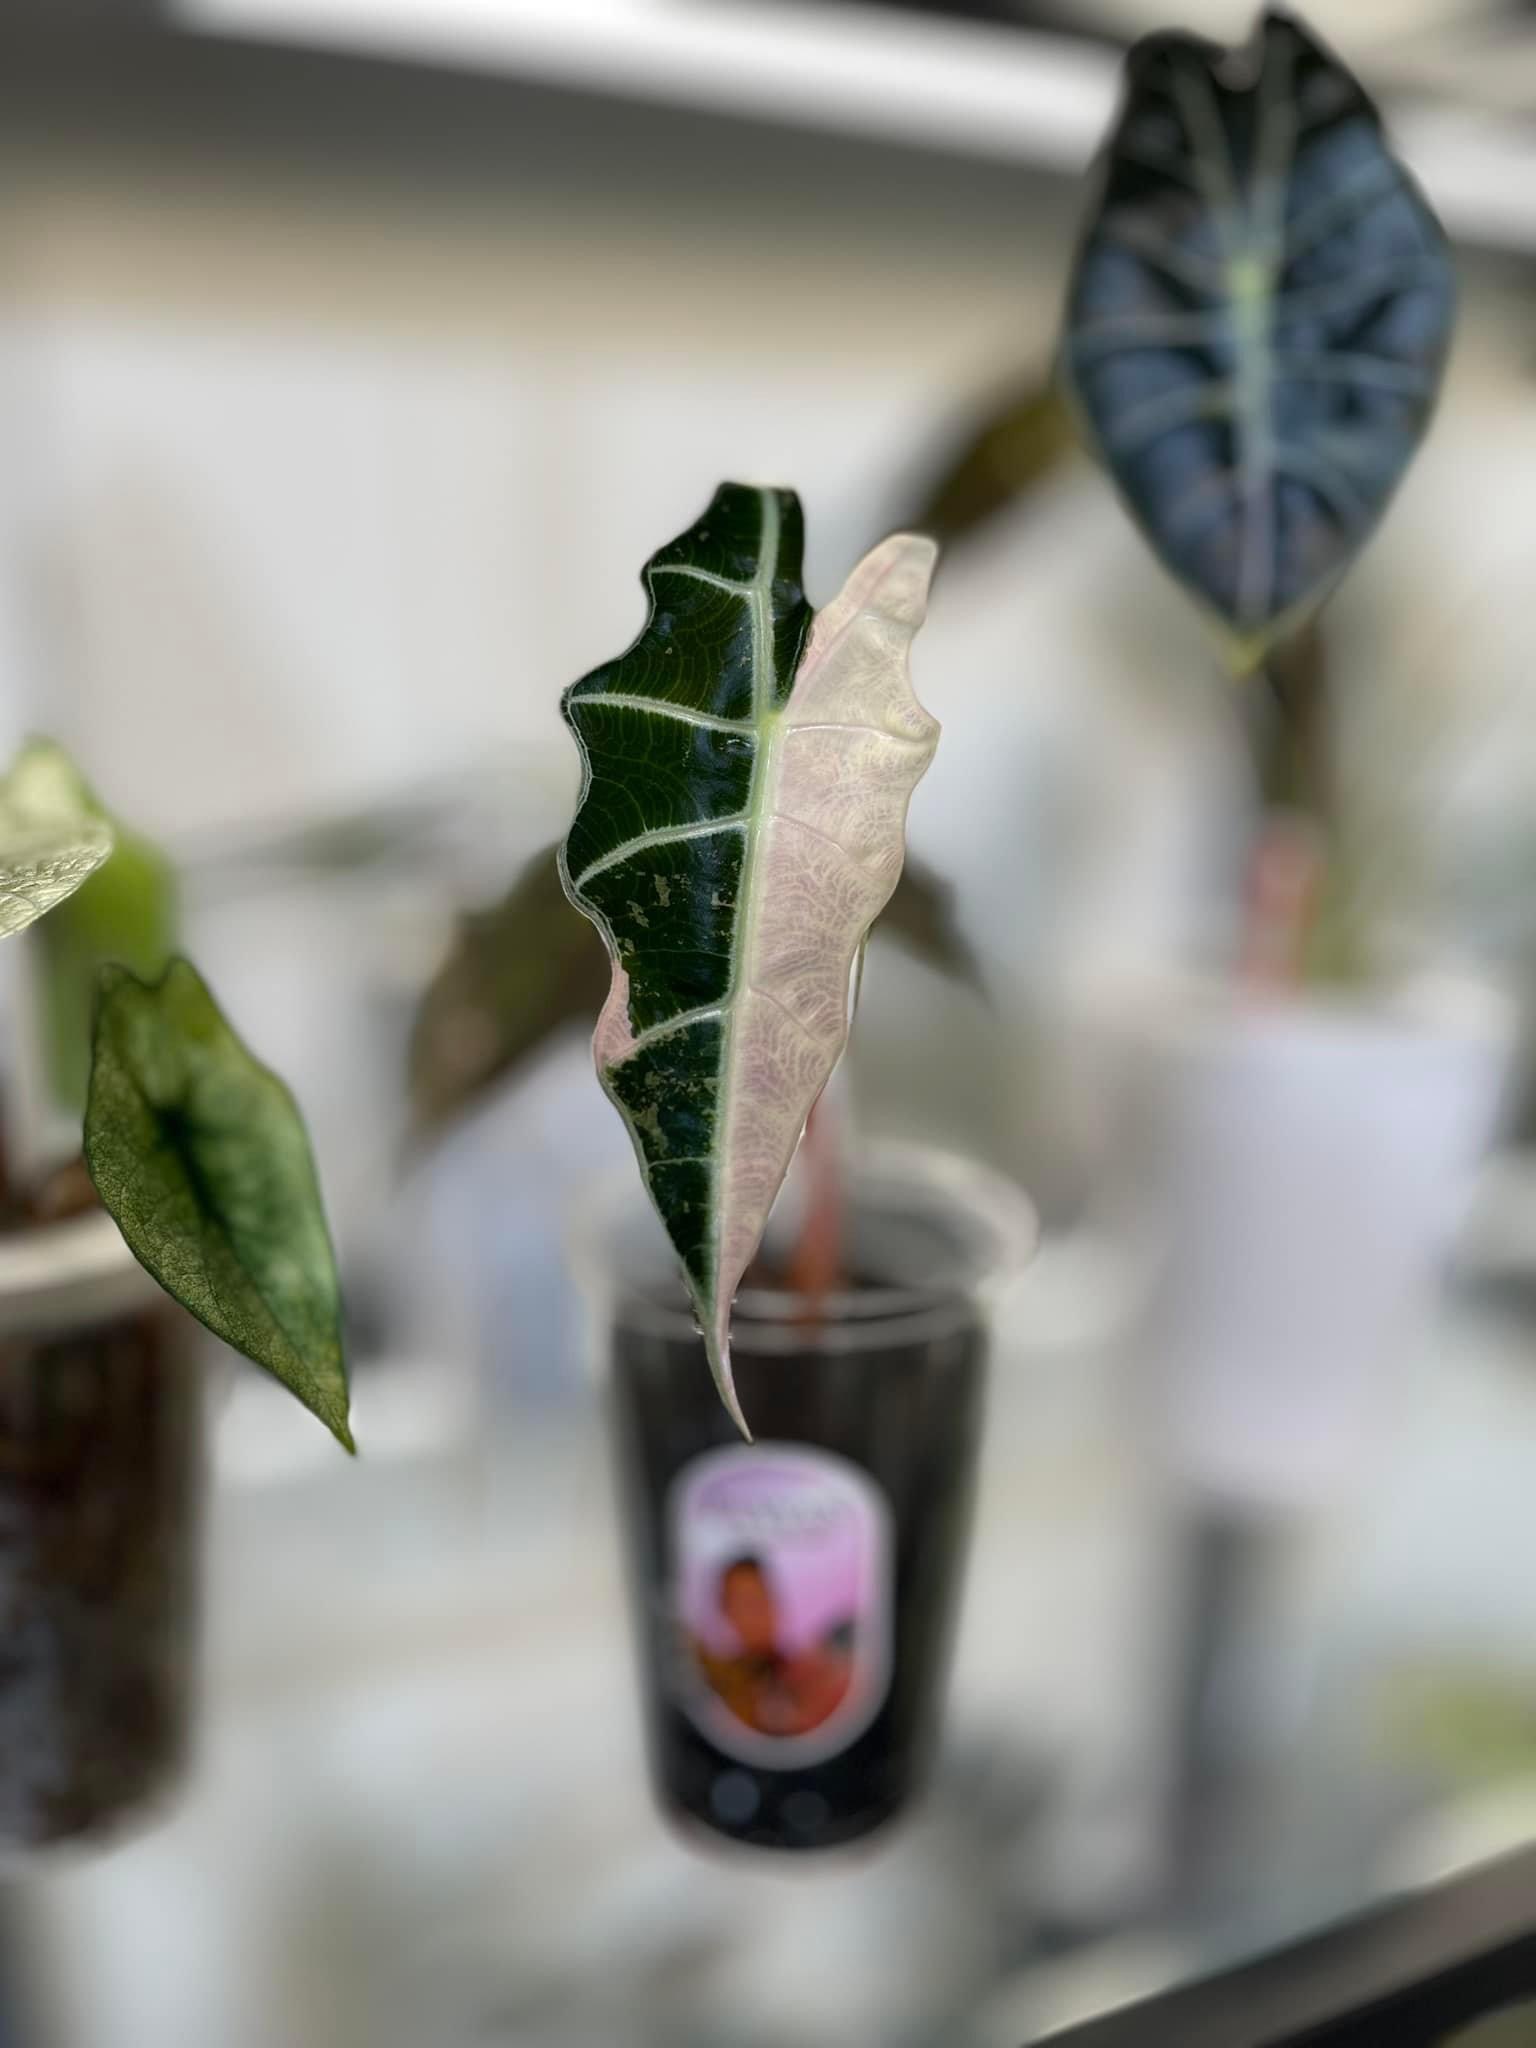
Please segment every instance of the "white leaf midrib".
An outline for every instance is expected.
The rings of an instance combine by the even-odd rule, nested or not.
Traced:
[[[777,578],[781,520],[778,494],[763,489],[759,495],[760,521],[758,559],[747,603],[752,623],[752,719],[758,735],[746,808],[744,843],[737,890],[737,914],[732,939],[730,980],[721,1006],[721,1038],[716,1080],[717,1117],[712,1146],[710,1237],[710,1310],[717,1316],[724,1210],[723,1168],[730,1155],[734,1102],[730,1081],[737,1016],[761,907],[757,899],[756,878],[765,815],[770,801],[777,750],[778,718],[774,706],[772,587]],[[712,1362],[720,1367],[712,1331],[708,1339]]]

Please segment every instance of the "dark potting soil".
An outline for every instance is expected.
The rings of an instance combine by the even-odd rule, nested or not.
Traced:
[[[625,1543],[636,1617],[643,1697],[653,1772],[662,1803],[674,1816],[745,1844],[789,1850],[834,1847],[866,1835],[898,1812],[919,1785],[933,1745],[967,1543],[983,1404],[986,1338],[974,1308],[950,1302],[953,1313],[889,1325],[877,1349],[837,1348],[849,1325],[777,1332],[785,1349],[754,1352],[751,1318],[738,1310],[734,1365],[737,1385],[759,1449],[773,1456],[803,1452],[847,1462],[888,1508],[888,1579],[889,1675],[874,1717],[836,1754],[779,1768],[731,1739],[712,1740],[686,1702],[692,1673],[679,1610],[678,1491],[703,1460],[742,1444],[714,1391],[700,1341],[646,1315],[619,1313],[612,1337],[611,1394]]]
[[[167,1311],[157,1308],[37,1333],[0,1337],[0,1851],[34,1847],[104,1829],[167,1780],[182,1760],[189,1722],[194,1644],[200,1440],[200,1383],[197,1364]],[[68,1168],[51,1177],[27,1205],[11,1204],[7,1227],[27,1229],[83,1212],[95,1204],[83,1168]]]

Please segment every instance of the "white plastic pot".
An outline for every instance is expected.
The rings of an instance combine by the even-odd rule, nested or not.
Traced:
[[[1115,1159],[1126,1220],[1143,1263],[1128,1352],[1145,1427],[1178,1483],[1236,1508],[1299,1508],[1331,1499],[1363,1468],[1389,1420],[1415,1331],[1435,1288],[1494,1126],[1513,1036],[1508,1007],[1487,991],[1459,983],[1423,984],[1379,1000],[1303,996],[1247,997],[1215,985],[1184,987],[1128,1007],[1115,1031],[1123,1057]]]

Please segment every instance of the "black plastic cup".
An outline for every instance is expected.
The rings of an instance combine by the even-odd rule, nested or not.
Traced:
[[[900,1812],[921,1782],[933,1748],[966,1554],[984,1402],[988,1295],[1026,1260],[1034,1237],[1033,1211],[1012,1185],[978,1166],[913,1148],[888,1148],[861,1162],[850,1183],[849,1271],[857,1278],[811,1325],[797,1296],[744,1289],[732,1322],[734,1375],[755,1442],[745,1445],[723,1411],[668,1253],[629,1208],[626,1228],[589,1235],[606,1349],[615,1452],[654,1788],[667,1814],[741,1843],[790,1851],[835,1847],[868,1834]]]
[[[0,1244],[0,1863],[113,1832],[175,1783],[189,1747],[193,1713],[202,1483],[201,1373],[184,1316],[169,1307],[102,1213],[15,1234]]]

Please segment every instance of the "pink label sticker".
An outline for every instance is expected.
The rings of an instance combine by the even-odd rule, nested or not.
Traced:
[[[863,1471],[835,1455],[798,1445],[767,1443],[716,1450],[693,1461],[677,1476],[669,1501],[674,1611],[678,1632],[677,1702],[719,1751],[740,1761],[779,1770],[824,1762],[843,1751],[868,1727],[885,1698],[890,1676],[892,1584],[890,1514],[883,1495]]]

